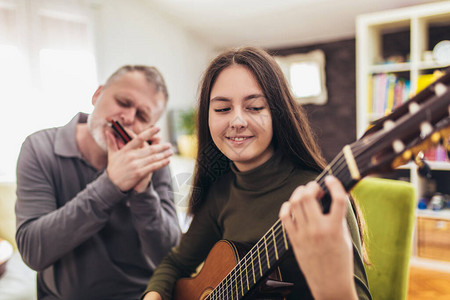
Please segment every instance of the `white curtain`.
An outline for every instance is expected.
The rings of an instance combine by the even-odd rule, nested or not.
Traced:
[[[2,111],[0,118],[1,141],[0,170],[0,181],[15,181],[15,167],[20,147],[25,137],[35,131],[45,128],[64,125],[79,111],[90,112],[91,108],[90,99],[97,86],[97,76],[93,42],[93,24],[88,1],[84,0],[0,0],[0,95]]]

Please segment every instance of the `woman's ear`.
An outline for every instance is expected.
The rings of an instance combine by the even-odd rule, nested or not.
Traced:
[[[92,103],[95,107],[95,103],[96,103],[98,98],[100,95],[103,88],[103,85],[100,85],[95,92],[92,97]]]

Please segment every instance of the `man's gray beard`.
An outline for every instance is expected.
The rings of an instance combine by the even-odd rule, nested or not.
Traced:
[[[99,119],[94,116],[95,112],[93,112],[93,113],[89,115],[87,121],[88,129],[91,135],[94,139],[99,147],[106,153],[108,148],[107,149],[107,145],[104,133],[103,128],[105,124]]]

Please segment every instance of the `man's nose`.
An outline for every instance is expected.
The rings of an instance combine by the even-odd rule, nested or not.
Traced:
[[[127,108],[121,112],[120,118],[123,123],[125,126],[129,126],[132,125],[135,119],[136,113],[136,109],[134,108]]]

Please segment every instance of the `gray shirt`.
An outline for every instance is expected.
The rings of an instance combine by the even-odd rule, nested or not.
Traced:
[[[17,166],[17,202],[16,207],[17,229],[16,239],[19,250],[25,262],[32,268],[38,271],[38,299],[87,300],[138,299],[157,265],[169,250],[179,242],[180,233],[173,198],[170,175],[168,166],[153,173],[150,187],[143,193],[129,192],[124,194],[112,183],[104,170],[98,171],[83,158],[76,145],[75,132],[77,123],[85,123],[88,115],[80,113],[64,127],[48,129],[30,135],[23,143]]]

